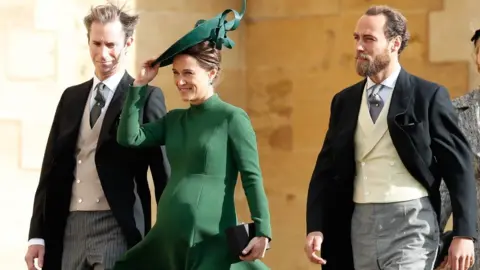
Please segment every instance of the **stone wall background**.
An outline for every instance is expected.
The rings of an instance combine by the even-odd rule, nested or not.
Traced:
[[[479,84],[472,63],[470,37],[474,28],[480,28],[480,18],[476,13],[480,7],[478,0],[400,0],[249,0],[246,17],[239,29],[230,35],[237,45],[233,51],[224,51],[223,81],[218,90],[222,98],[247,110],[251,117],[257,136],[263,173],[272,213],[274,241],[265,261],[273,269],[319,269],[308,264],[303,253],[306,191],[315,160],[322,143],[329,115],[330,99],[336,92],[360,79],[354,72],[352,31],[359,16],[371,4],[388,4],[402,10],[408,19],[412,40],[401,60],[402,65],[413,73],[446,85],[454,97]],[[105,2],[97,0],[0,0],[0,32],[4,38],[0,45],[0,171],[0,208],[2,215],[0,269],[25,269],[23,260],[33,199],[46,140],[56,105],[65,87],[90,79],[92,72],[82,20],[91,5]],[[198,18],[209,18],[228,8],[240,8],[240,0],[169,1],[134,0],[127,2],[130,8],[141,13],[141,21],[136,35],[135,52],[129,54],[129,71],[133,76],[141,62],[160,53],[192,27]],[[165,91],[168,109],[186,106],[179,99],[168,68],[164,68],[154,83]],[[249,221],[249,213],[243,192],[239,184],[237,197],[239,216],[244,221]]]

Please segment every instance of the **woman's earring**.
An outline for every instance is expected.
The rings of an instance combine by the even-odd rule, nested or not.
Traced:
[[[210,85],[213,85],[213,81],[211,79],[209,82]]]

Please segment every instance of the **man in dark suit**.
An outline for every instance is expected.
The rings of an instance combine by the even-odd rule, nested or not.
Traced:
[[[356,45],[356,71],[364,80],[339,92],[332,100],[330,120],[323,147],[319,154],[309,187],[307,207],[307,235],[304,251],[311,262],[321,264],[323,270],[426,269],[433,269],[439,245],[440,181],[444,179],[452,197],[454,224],[454,238],[449,250],[449,263],[453,270],[466,269],[473,264],[473,241],[476,236],[476,195],[471,149],[457,125],[457,119],[447,90],[443,87],[410,74],[400,66],[398,56],[407,45],[409,37],[405,18],[397,11],[386,6],[373,6],[358,21],[354,34]],[[321,256],[316,255],[321,249]]]
[[[120,146],[116,141],[117,127],[126,91],[133,82],[133,78],[126,72],[124,59],[133,42],[133,35],[138,19],[137,15],[131,16],[112,3],[92,8],[84,20],[88,35],[89,48],[95,71],[93,78],[83,83],[67,88],[61,96],[53,121],[46,148],[38,186],[35,197],[29,235],[29,247],[25,258],[29,269],[35,269],[34,259],[38,259],[39,266],[46,270],[98,270],[111,269],[116,261],[123,253],[141,240],[151,227],[151,201],[147,178],[147,171],[149,166],[154,180],[156,201],[163,192],[169,173],[168,164],[161,147],[136,150]],[[144,122],[151,122],[164,116],[166,112],[162,91],[158,88],[150,86],[148,90],[148,99],[142,113]]]
[[[476,86],[467,93],[452,100],[453,105],[458,116],[459,127],[465,135],[474,154],[474,164],[476,175],[476,181],[477,191],[480,191],[480,116],[478,113],[480,110],[480,86]],[[452,203],[444,181],[440,186],[440,190],[442,205],[441,223],[439,225],[444,229],[452,213]],[[474,33],[470,40],[473,46],[474,62],[478,72],[480,75],[480,29],[477,29]],[[475,260],[476,262],[470,270],[480,270],[480,242],[476,241],[475,244]],[[480,216],[477,209],[477,235],[479,235],[478,228],[480,228]],[[477,208],[480,204],[480,193],[477,193]],[[447,261],[443,258],[441,258],[443,263]],[[449,234],[450,230],[444,233]]]

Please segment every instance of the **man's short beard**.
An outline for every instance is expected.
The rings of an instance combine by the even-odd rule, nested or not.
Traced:
[[[356,62],[356,70],[357,74],[363,77],[370,77],[375,75],[387,68],[390,63],[391,60],[387,50],[383,53],[383,54],[375,56],[373,63],[370,61],[360,62]]]

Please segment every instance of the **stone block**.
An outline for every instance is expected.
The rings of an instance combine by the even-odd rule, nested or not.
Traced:
[[[15,1],[1,0],[0,3],[0,9],[4,9],[11,8],[20,7],[24,8],[25,7],[34,6],[36,0],[19,0]]]
[[[407,46],[400,56],[401,61],[413,60],[418,61],[428,61],[428,51],[430,42],[428,38],[428,32],[429,27],[428,22],[428,13],[405,12],[404,14],[408,21],[407,27],[410,33],[410,39]]]
[[[263,151],[278,150],[284,151],[309,149],[313,147],[317,150],[322,142],[325,130],[328,123],[331,99],[335,93],[362,79],[354,73],[353,60],[351,64],[336,67],[329,70],[323,70],[319,68],[312,68],[308,69],[298,68],[294,65],[284,68],[257,69],[253,68],[247,70],[248,96],[248,110],[251,115],[258,137],[260,147]],[[311,122],[315,122],[313,129]]]
[[[473,63],[469,65],[469,90],[474,89],[476,89],[480,87],[480,75],[475,64],[473,64]]]
[[[0,118],[6,119],[23,120],[31,119],[37,121],[46,121],[51,122],[57,105],[62,92],[54,90],[57,88],[56,83],[26,82],[21,83],[13,82],[6,82],[0,93]],[[20,101],[21,106],[18,105]]]
[[[242,0],[216,0],[196,1],[188,0],[166,1],[138,0],[136,2],[136,7],[140,12],[147,11],[162,11],[185,12],[192,12],[207,13],[211,15],[206,18],[212,17],[222,12],[226,9],[234,9],[240,11]],[[248,7],[252,1],[247,1],[247,9]]]
[[[9,91],[0,92],[0,118],[18,120],[21,124],[21,129],[19,147],[20,157],[18,166],[23,169],[32,169],[36,170],[41,168],[41,164],[48,135],[53,118],[61,93],[60,91],[55,91],[56,85],[53,83],[9,83],[4,85]],[[23,105],[18,107],[18,101]]]
[[[247,71],[247,110],[251,118],[257,134],[258,144],[262,147],[262,151],[274,150],[291,151],[293,147],[292,141],[293,139],[293,132],[291,124],[292,112],[293,112],[292,99],[294,92],[294,81],[290,78],[277,70],[266,72],[263,70],[252,68]]]
[[[0,0],[0,2],[12,2],[12,5],[3,6],[0,3],[0,30],[3,33],[7,33],[5,31],[12,29],[31,29],[34,25],[34,16],[35,10],[33,7],[35,3],[27,4],[34,1],[30,0],[12,1],[4,0]]]
[[[341,69],[354,68],[355,43],[353,37],[355,26],[360,16],[349,14],[336,17],[329,16],[321,17],[313,17],[294,19],[284,19],[260,21],[249,24],[247,31],[247,67],[283,66],[310,67],[318,67],[325,71],[336,66]],[[410,21],[410,29],[412,36],[409,46],[405,52],[404,58],[425,59],[427,55],[428,44],[427,33],[428,22],[426,13],[411,13],[408,17]]]
[[[271,151],[270,152],[264,151],[259,151],[260,164],[264,180],[264,184],[269,194],[283,194],[284,201],[304,200],[304,196],[303,192],[307,189],[320,148],[312,148],[309,150],[295,150],[291,152]],[[299,193],[295,193],[298,191],[302,191]]]
[[[247,17],[253,20],[261,20],[270,18],[306,16],[325,15],[339,14],[340,0],[301,0],[297,1],[287,0],[256,0],[248,2]]]
[[[473,44],[469,41],[476,29],[480,29],[480,19],[478,19],[478,11],[480,8],[480,2],[475,0],[446,0],[444,10],[430,13],[429,24],[430,26],[428,38],[430,42],[429,53],[429,60],[436,63],[440,62],[464,60],[473,63],[470,67],[470,75],[469,88],[477,87],[479,84],[479,78],[473,58]],[[451,37],[454,32],[454,38]]]
[[[37,30],[46,31],[57,31],[65,33],[71,33],[73,29],[71,28],[76,28],[82,30],[81,34],[83,39],[86,32],[83,23],[84,17],[90,12],[90,8],[99,5],[107,4],[105,0],[76,0],[72,1],[52,0],[36,0],[37,1],[32,9],[34,12],[32,16],[34,23],[33,27]],[[133,2],[127,2],[123,10],[131,13],[134,8],[131,4]],[[124,3],[118,3],[121,7]],[[57,7],[52,10],[51,6]],[[113,2],[112,3],[117,4],[117,2]]]
[[[21,128],[20,121],[10,120],[5,120],[4,118],[0,118],[0,128],[2,132],[0,143],[0,170],[2,173],[2,177],[0,177],[0,181],[5,184],[12,181],[12,179],[8,179],[8,182],[5,174],[10,174],[14,172],[19,166],[20,158],[20,144]],[[0,190],[4,190],[7,188],[0,188]]]
[[[250,23],[247,32],[246,46],[247,56],[246,60],[248,68],[282,67],[287,66],[306,68],[322,65],[327,70],[330,63],[325,59],[331,59],[340,46],[343,48],[346,44],[338,44],[339,35],[346,35],[339,31],[342,27],[340,18],[331,16],[316,17],[294,18],[259,21]],[[351,43],[351,50],[353,50],[353,43]],[[353,25],[350,31],[353,32]]]
[[[49,118],[45,118],[44,121],[30,120],[26,120],[22,121],[21,138],[21,153],[20,168],[30,170],[40,170],[42,165],[45,148],[53,119],[53,115]]]
[[[22,101],[22,103],[28,99],[27,95],[21,91],[26,89],[25,85],[21,86],[7,82],[4,82],[3,86],[0,90],[0,119],[18,120],[22,119],[22,115],[24,114],[26,106],[22,105],[23,106],[18,106],[18,101]]]
[[[430,42],[430,48],[429,57],[432,62],[455,61],[462,59],[463,60],[472,60],[473,44],[469,41],[475,30],[470,28],[470,24],[472,20],[472,17],[467,15],[469,11],[466,6],[456,4],[454,8],[449,8],[445,10],[437,12],[432,12],[429,17],[429,23],[430,27],[428,35],[426,37]],[[452,33],[455,33],[455,38],[451,38]],[[475,8],[469,12],[476,13]],[[456,21],[458,23],[452,23],[452,21]],[[480,2],[479,5],[477,9],[480,8]]]
[[[68,8],[69,4],[67,1],[53,0],[37,0],[35,4],[34,13],[34,25],[36,29],[41,30],[57,30],[65,25],[63,22],[68,21],[68,17],[69,13],[70,9]],[[51,7],[53,6],[57,7],[54,9]],[[63,12],[59,12],[59,10],[63,10]]]
[[[0,257],[2,269],[21,269],[25,267],[23,258],[26,250],[25,233],[28,231],[33,199],[38,180],[38,170],[33,173],[19,171],[19,165],[21,158],[20,150],[21,134],[20,121],[6,120],[0,116],[0,129],[2,132],[0,143],[0,202],[2,214],[10,220],[3,225],[3,229],[0,233],[0,238],[4,244],[0,246]]]
[[[7,33],[7,49],[3,65],[6,65],[5,69],[7,73],[7,78],[13,80],[55,80],[57,67],[56,60],[56,42],[57,40],[54,32],[45,32],[22,30],[12,30]]]
[[[218,86],[216,87],[216,91],[223,100],[234,105],[246,110],[247,91],[246,82],[246,71],[239,69],[229,69],[225,70],[222,70]]]
[[[400,1],[392,0],[343,0],[340,7],[343,12],[358,12],[362,13],[366,11],[370,6],[377,5],[387,5],[394,8],[398,9],[402,12],[406,11],[410,11],[427,12],[435,10],[439,10],[443,8],[443,0],[423,0],[425,1],[409,0]]]
[[[327,131],[330,114],[331,101],[336,92],[322,87],[318,87],[315,94],[308,94],[295,96],[294,103],[294,110],[292,122],[294,133],[294,149],[297,151],[320,150],[323,144],[324,138]]]
[[[469,84],[468,76],[469,72],[468,63],[462,62],[450,62],[434,64],[426,63],[422,61],[406,61],[402,63],[403,67],[409,72],[415,75],[440,84],[446,87],[449,91],[452,97],[456,97],[465,93],[469,90],[468,84]],[[451,75],[455,73],[455,77]]]

